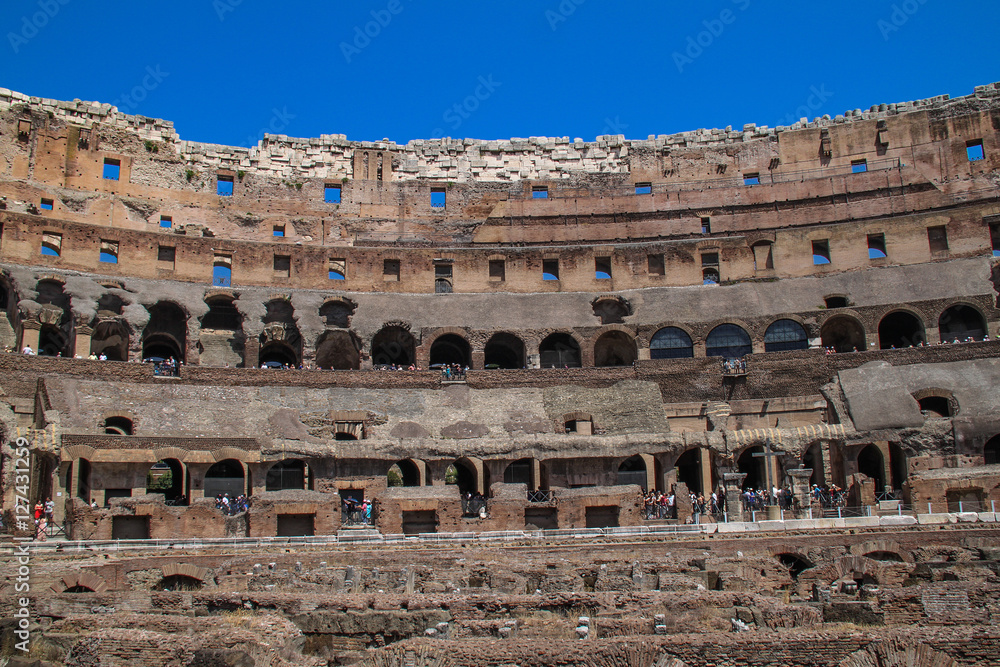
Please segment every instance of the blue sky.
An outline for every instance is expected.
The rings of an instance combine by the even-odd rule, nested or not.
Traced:
[[[994,42],[1000,3],[933,0],[844,0],[838,3],[727,0],[642,2],[586,0],[484,2],[381,0],[347,3],[313,2],[279,4],[257,0],[175,0],[169,3],[72,0],[7,0],[0,9],[0,86],[35,96],[116,103],[123,111],[173,120],[183,139],[247,146],[269,131],[303,137],[345,133],[350,140],[407,140],[443,136],[489,139],[545,135],[593,138],[601,134],[623,134],[629,138],[748,123],[774,126],[824,114],[946,93],[955,96],[971,93],[974,86],[1000,80],[1000,50]]]

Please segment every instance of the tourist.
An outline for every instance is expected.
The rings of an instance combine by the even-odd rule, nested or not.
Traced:
[[[45,517],[49,522],[53,521],[54,508],[55,504],[49,496],[44,505],[44,511]]]
[[[22,354],[30,356],[35,356],[35,352],[31,347],[30,345],[25,345],[23,349],[22,350]]]

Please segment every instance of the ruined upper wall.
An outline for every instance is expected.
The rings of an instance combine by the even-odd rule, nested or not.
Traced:
[[[439,179],[460,182],[514,182],[522,180],[561,180],[596,174],[611,175],[635,172],[634,153],[664,154],[691,149],[706,151],[705,158],[711,161],[711,150],[764,140],[779,142],[785,133],[807,129],[824,131],[836,126],[863,121],[882,121],[913,112],[930,112],[940,119],[1000,107],[1000,82],[976,87],[973,94],[950,100],[948,94],[910,102],[874,105],[867,112],[856,108],[834,118],[827,115],[810,121],[804,118],[793,125],[773,128],[748,124],[741,129],[702,129],[669,135],[650,136],[645,140],[627,140],[621,135],[600,136],[593,143],[567,137],[535,137],[493,141],[447,139],[412,140],[404,145],[387,140],[372,142],[348,141],[345,135],[322,135],[318,138],[304,139],[268,134],[253,148],[233,147],[182,140],[170,121],[125,114],[109,104],[76,100],[69,102],[33,97],[0,88],[0,112],[20,104],[72,124],[90,127],[98,123],[135,133],[141,140],[164,143],[193,165],[211,169],[238,169],[264,176],[331,179],[348,178],[375,180],[375,161],[385,160],[389,168],[385,180]],[[371,150],[371,163],[361,164],[359,155]]]

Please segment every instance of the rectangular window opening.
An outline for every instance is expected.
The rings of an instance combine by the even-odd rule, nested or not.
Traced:
[[[340,185],[326,184],[324,190],[324,199],[325,203],[334,203],[338,204],[341,203],[341,191],[342,189]]]
[[[119,159],[105,158],[103,168],[103,178],[107,180],[119,180],[120,178],[121,161]]]
[[[990,232],[992,251],[992,255],[995,257],[1000,257],[1000,223],[990,225]]]
[[[445,188],[432,188],[430,196],[431,208],[445,208],[446,204],[447,194]]]
[[[164,264],[169,264],[169,268],[172,269],[175,261],[175,247],[169,246],[158,246],[157,261]],[[166,268],[165,266],[160,268]]]
[[[385,259],[383,263],[383,277],[384,281],[398,281],[400,277],[400,260],[396,259]]]
[[[232,196],[234,191],[234,180],[233,176],[223,175],[219,175],[217,178],[217,194],[220,196]]]
[[[549,190],[547,186],[533,186],[532,191],[532,199],[547,199],[549,196]]]
[[[489,279],[493,281],[505,281],[505,260],[501,259],[497,259],[495,260],[489,260]]]
[[[232,255],[216,254],[214,258],[213,271],[213,286],[224,287],[230,287],[232,284]]]
[[[880,234],[868,234],[867,237],[869,259],[883,259],[887,257],[886,246],[884,234],[878,233]]]
[[[855,160],[851,162],[852,173],[864,173],[868,171],[867,162],[866,158],[859,160]]]
[[[945,226],[935,226],[927,228],[929,246],[931,253],[940,253],[947,252],[949,248],[947,237],[947,231]]]
[[[612,270],[611,257],[597,257],[595,260],[595,278],[598,280],[609,280],[612,276]]]
[[[548,259],[543,261],[543,280],[548,281],[555,281],[559,280],[559,263],[558,259]]]
[[[159,226],[162,228],[172,228],[172,216],[164,216],[160,216]]]
[[[346,258],[330,258],[329,263],[328,276],[330,280],[346,280]]]
[[[744,185],[748,186],[759,185],[760,181],[759,173],[748,173],[743,176]]]
[[[61,256],[61,249],[62,235],[55,233],[43,233],[42,239],[41,254],[45,256],[50,256],[57,257]]]
[[[969,161],[978,161],[983,160],[985,156],[983,143],[982,139],[973,141],[967,142],[967,156]]]
[[[702,217],[701,222],[702,234],[710,234],[711,230],[710,217]]]
[[[652,183],[636,183],[635,186],[635,194],[637,195],[652,194]]]
[[[705,253],[701,255],[701,262],[703,267],[710,266],[719,266],[719,253]]]
[[[276,276],[285,277],[290,277],[291,257],[287,255],[275,255],[273,261],[273,268]]]
[[[118,264],[119,245],[118,241],[100,240],[100,248],[99,261],[104,263]]]
[[[273,225],[273,237],[285,237],[285,225]]]
[[[40,208],[43,210],[53,210],[54,206],[54,199],[42,198],[40,201]]]
[[[814,265],[826,265],[831,263],[829,240],[818,240],[816,241],[812,241],[812,247],[813,261]]]
[[[665,275],[665,269],[664,254],[648,254],[647,259],[648,275],[662,276]]]

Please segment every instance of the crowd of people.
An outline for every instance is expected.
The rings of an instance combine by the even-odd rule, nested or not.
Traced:
[[[345,525],[372,525],[372,503],[367,499],[359,501],[350,497],[344,497],[341,502],[342,506],[342,520]]]
[[[844,506],[846,498],[844,490],[836,484],[832,484],[829,488],[813,484],[811,490],[811,495],[814,502],[819,503],[823,508],[840,507]]]
[[[747,371],[747,366],[745,358],[732,358],[730,359],[724,359],[723,366],[724,372],[728,374],[745,374]]]
[[[223,493],[216,496],[216,508],[227,515],[234,515],[249,510],[249,500],[246,495],[240,494],[233,498],[227,493]]]
[[[650,491],[645,494],[643,516],[645,520],[666,519],[676,519],[678,515],[678,500],[674,488],[665,493],[659,490]],[[717,491],[712,492],[708,498],[702,493],[690,492],[687,501],[690,505],[693,523],[698,523],[700,516],[708,514],[715,516],[721,516],[725,506],[725,491],[721,488]]]
[[[768,506],[776,506],[785,510],[792,510],[794,497],[789,486],[781,487],[773,486],[769,492],[766,488],[757,489],[751,488],[744,489],[741,498],[744,512],[755,511],[761,511]]]

